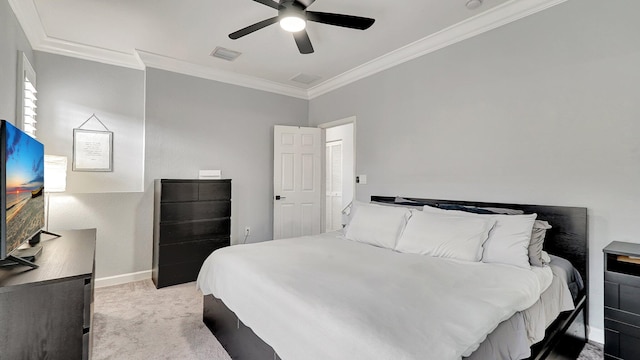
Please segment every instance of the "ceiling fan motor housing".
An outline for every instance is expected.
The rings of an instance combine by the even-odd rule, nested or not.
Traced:
[[[287,0],[280,3],[281,7],[278,11],[278,15],[280,19],[288,17],[295,17],[300,18],[306,21],[307,20],[305,15],[306,11],[304,6],[294,0]]]

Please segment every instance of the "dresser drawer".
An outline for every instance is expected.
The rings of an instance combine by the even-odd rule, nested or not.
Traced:
[[[83,334],[83,340],[82,359],[85,360],[89,360],[91,357],[92,343],[91,338],[92,336],[90,332],[88,332]]]
[[[161,182],[162,189],[160,201],[163,202],[188,201],[193,201],[198,200],[198,183],[194,182],[165,182]]]
[[[219,201],[178,202],[166,203],[162,203],[161,205],[160,222],[210,219],[227,217],[231,216],[231,201],[217,200]]]
[[[640,287],[630,285],[623,283],[618,283],[607,281],[604,282],[605,290],[605,306],[618,309],[637,314],[640,314]]]
[[[611,320],[605,318],[605,346],[604,351],[606,355],[613,356],[620,359],[631,360],[640,359],[640,327],[633,326],[615,321]]]
[[[200,262],[200,264],[215,250],[229,245],[229,238],[222,239],[197,241],[168,245],[161,245],[159,248],[159,263],[166,265],[188,262]]]
[[[230,181],[221,181],[219,182],[203,182],[199,183],[198,195],[198,199],[202,201],[205,200],[227,200],[231,198],[231,185]]]
[[[619,308],[619,284],[614,282],[606,281],[605,279],[604,284],[604,305],[610,307],[615,308]]]
[[[92,317],[93,311],[92,312],[93,298],[93,284],[91,278],[86,278],[84,281],[84,309],[83,326],[83,330],[89,329],[91,324]]]
[[[612,308],[605,306],[604,313],[605,319],[613,320],[635,326],[640,327],[640,315],[638,314]]]
[[[230,236],[230,218],[222,218],[220,219],[202,220],[163,224],[160,224],[159,245],[165,245],[189,241],[201,240],[226,236]]]
[[[154,281],[158,289],[159,288],[194,281],[196,280],[200,269],[202,266],[202,262],[196,261],[192,262],[167,265],[158,266],[157,277]]]

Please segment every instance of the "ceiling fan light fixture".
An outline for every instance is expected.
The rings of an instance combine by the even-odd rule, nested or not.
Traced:
[[[286,16],[282,18],[279,22],[282,29],[289,32],[298,32],[305,29],[306,25],[306,21],[302,18],[298,16],[293,16],[289,15],[291,16]]]

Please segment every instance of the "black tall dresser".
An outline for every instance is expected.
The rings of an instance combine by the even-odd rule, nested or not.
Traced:
[[[605,347],[604,345],[605,359],[614,359],[633,360],[640,359],[640,244],[621,242],[613,242],[604,249],[605,272],[604,277],[604,305]]]
[[[199,270],[207,256],[219,248],[230,245],[231,214],[231,179],[199,180],[155,179],[154,221],[154,237],[152,278],[157,288],[188,282],[196,280]]]

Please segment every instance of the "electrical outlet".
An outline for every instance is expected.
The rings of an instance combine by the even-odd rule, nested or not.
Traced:
[[[250,227],[246,226],[248,227],[245,227],[245,233],[244,231],[245,236],[249,236],[250,235],[250,231],[251,231]]]

